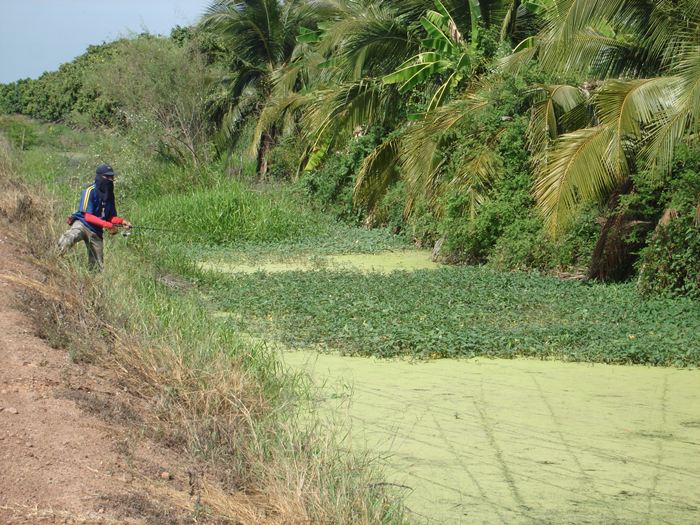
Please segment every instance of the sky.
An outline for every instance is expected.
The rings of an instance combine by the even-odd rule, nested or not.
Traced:
[[[44,72],[57,70],[60,65],[84,53],[89,45],[112,41],[121,37],[144,32],[168,35],[172,27],[194,24],[210,4],[211,0],[0,0],[0,83],[7,83],[23,78],[36,78]]]

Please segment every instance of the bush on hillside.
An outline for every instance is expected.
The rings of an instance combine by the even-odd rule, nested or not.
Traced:
[[[101,91],[85,85],[85,74],[109,59],[115,50],[117,42],[88,47],[86,52],[70,62],[62,64],[57,71],[46,72],[37,79],[23,79],[12,83],[0,85],[0,113],[10,114],[16,113],[47,121],[68,121],[74,113],[84,116],[80,120],[91,125],[112,123],[114,115],[114,102],[103,96]]]
[[[207,142],[210,129],[205,110],[207,88],[210,80],[203,58],[198,52],[186,46],[179,46],[170,39],[148,36],[143,36],[136,39],[119,41],[111,59],[98,65],[88,73],[85,86],[100,91],[119,105],[119,114],[124,125],[141,133],[144,146],[149,146],[164,158],[178,162],[190,161],[197,165],[208,160]]]

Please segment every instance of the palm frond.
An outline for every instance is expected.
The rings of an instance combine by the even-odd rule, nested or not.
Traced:
[[[541,46],[540,56],[540,62],[545,70],[549,71],[587,74],[591,72],[595,72],[602,76],[616,73],[616,68],[611,65],[617,63],[616,56],[631,48],[630,43],[622,38],[616,38],[608,36],[593,28],[585,28],[571,38],[571,40],[556,42],[549,41]]]
[[[559,135],[559,119],[564,115],[583,105],[586,99],[582,91],[577,87],[564,84],[558,85],[541,85],[534,91],[540,100],[533,104],[527,135],[529,148],[532,153],[534,164],[538,164],[545,161],[544,154],[547,148]]]
[[[365,126],[383,122],[392,115],[391,109],[396,109],[395,90],[385,87],[380,81],[368,80],[362,80],[355,82],[350,82],[315,91],[315,100],[310,104],[308,112],[304,118],[308,124],[307,128],[312,135],[330,125],[337,130],[346,130],[351,132],[358,126]]]
[[[393,70],[415,53],[418,49],[418,41],[413,37],[406,20],[396,10],[381,4],[373,4],[365,6],[351,4],[343,16],[323,26],[323,36],[319,44],[318,52],[326,56],[333,55],[336,59],[336,69],[339,81],[355,80],[370,74],[385,74]]]
[[[665,111],[653,121],[649,128],[648,134],[640,153],[640,157],[650,165],[659,168],[659,172],[669,172],[672,166],[673,156],[676,147],[686,135],[691,123],[691,115],[681,107]]]
[[[376,80],[363,80],[355,82],[349,82],[313,91],[310,95],[302,117],[305,140],[312,144],[312,157],[315,162],[320,162],[328,149],[325,145],[330,143],[343,134],[349,135],[359,127],[364,128],[376,124],[382,125],[395,119],[399,106],[398,94],[395,89],[388,88]]]
[[[498,60],[497,64],[497,68],[499,72],[507,74],[518,74],[527,64],[531,63],[539,51],[538,47],[534,43],[534,39],[529,41],[526,45],[522,47],[518,46],[514,52]]]
[[[607,153],[610,164],[623,175],[629,174],[628,158],[636,144],[641,140],[644,127],[653,122],[659,114],[667,109],[665,101],[667,91],[673,84],[673,80],[668,77],[647,78],[628,81],[611,81],[606,83],[596,91],[592,98],[599,119],[602,125],[610,128],[614,137]]]
[[[283,122],[286,116],[300,110],[304,105],[308,104],[309,96],[299,93],[290,93],[283,97],[273,97],[269,99],[258,117],[252,139],[247,152],[253,159],[257,153],[263,134],[278,122]]]
[[[399,172],[397,168],[400,142],[400,136],[393,136],[381,143],[365,158],[359,171],[353,191],[353,201],[356,206],[360,205],[365,206],[372,210],[384,195],[391,184],[398,180]]]
[[[672,70],[676,75],[682,79],[682,91],[680,95],[680,102],[690,114],[694,125],[697,126],[700,122],[700,44],[696,43],[697,35],[694,41],[686,42],[684,45],[680,46],[681,54],[678,64],[674,66]]]
[[[200,23],[205,27],[213,30],[223,38],[237,57],[252,63],[262,63],[274,64],[279,60],[282,33],[279,29],[280,13],[280,4],[275,0],[249,0],[245,3],[241,3],[235,0],[216,0],[207,9]]]
[[[534,193],[540,210],[551,232],[555,235],[571,218],[579,203],[599,200],[620,182],[620,175],[609,163],[606,153],[614,137],[610,128],[605,126],[597,126],[562,135],[548,154],[547,162],[538,168],[535,174]]]
[[[501,174],[502,168],[501,158],[491,144],[487,144],[472,151],[470,156],[461,163],[454,178],[449,182],[450,186],[458,189],[469,197],[469,215],[472,220],[476,217],[478,209],[486,200],[486,193],[491,187],[495,179]]]
[[[472,117],[477,112],[489,106],[490,102],[477,91],[464,94],[463,98],[454,100],[428,113],[420,120],[410,123],[402,133],[403,137],[401,144],[400,161],[409,196],[414,195],[420,195],[431,201],[438,195],[439,191],[443,159],[437,154],[443,136],[462,121]],[[410,203],[413,201],[409,199],[406,212],[410,212]]]
[[[574,38],[587,28],[596,26],[602,20],[611,20],[613,16],[630,7],[628,0],[560,0],[555,2],[547,9],[545,16],[548,21],[544,32],[549,35],[549,40],[564,45],[569,45],[573,43]]]
[[[637,0],[633,2],[622,0],[558,0],[553,7],[547,10],[547,23],[538,36],[541,62],[546,70],[557,72],[588,73],[592,72],[599,78],[638,75],[648,76],[658,68],[658,57],[650,52],[652,41],[668,41],[667,26],[658,25],[656,33],[649,29],[659,17],[659,9],[653,0]]]

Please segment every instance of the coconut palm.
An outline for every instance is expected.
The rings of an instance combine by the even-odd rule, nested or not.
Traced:
[[[272,130],[284,129],[299,135],[308,145],[301,166],[308,170],[315,168],[335,143],[375,125],[388,130],[400,127],[406,111],[401,95],[414,90],[434,90],[428,109],[433,110],[450,97],[450,92],[472,71],[480,26],[489,21],[505,22],[510,13],[523,13],[521,2],[443,0],[348,0],[334,4],[335,14],[319,25],[317,30],[301,27],[297,36],[297,45],[290,59],[271,76],[270,93],[261,110],[251,147],[255,151],[264,151],[266,138]],[[463,39],[459,27],[463,27],[469,42]],[[384,154],[394,149],[380,146]],[[446,75],[446,81],[439,82],[440,75]],[[397,91],[393,83],[402,84]],[[302,125],[291,125],[302,120]],[[407,74],[414,78],[401,78]]]
[[[222,135],[228,147],[234,143],[243,121],[251,115],[258,115],[265,106],[271,95],[275,77],[292,61],[300,28],[315,28],[318,22],[332,15],[337,10],[332,1],[326,2],[308,0],[215,0],[209,7],[200,23],[204,29],[217,35],[225,47],[229,57],[228,72],[221,77],[219,90],[212,103],[212,112],[217,118]],[[265,131],[257,153],[258,175],[264,175],[267,169],[267,154],[273,142],[276,132],[274,127]]]
[[[263,138],[264,129],[272,123],[290,119],[304,122],[294,130],[307,144],[307,153],[302,160],[302,166],[309,170],[317,166],[331,146],[344,136],[352,134],[358,126],[367,126],[377,122],[386,122],[400,104],[396,97],[387,100],[388,93],[374,76],[376,72],[382,73],[404,60],[409,53],[404,49],[408,46],[412,50],[409,30],[395,10],[381,2],[353,1],[341,2],[335,18],[326,21],[315,32],[304,28],[297,37],[298,45],[295,59],[276,79],[270,101],[263,110],[254,135],[253,146]],[[306,81],[296,84],[296,90],[290,80],[296,75],[295,70],[302,71]]]
[[[431,93],[426,111],[412,121],[405,123],[365,159],[357,178],[354,194],[356,203],[373,207],[394,181],[403,176],[408,190],[407,213],[418,196],[434,203],[445,185],[468,194],[471,204],[469,212],[472,217],[483,200],[491,180],[498,174],[500,167],[495,154],[488,144],[476,149],[462,159],[462,164],[450,181],[444,181],[445,169],[438,152],[445,147],[444,139],[451,130],[476,111],[489,107],[488,97],[479,93],[485,86],[477,79],[486,72],[484,66],[488,61],[479,56],[478,41],[480,28],[494,25],[501,28],[501,38],[506,41],[516,34],[522,35],[528,25],[521,22],[532,15],[530,2],[479,2],[472,0],[456,4],[434,0],[434,9],[425,11],[420,20],[421,27],[425,32],[420,51],[390,74],[383,77],[384,84],[399,84],[399,92],[404,93],[426,88]],[[490,143],[497,138],[497,132],[486,142]]]
[[[536,154],[535,196],[552,232],[556,232],[570,220],[580,203],[605,199],[611,192],[628,184],[629,176],[641,165],[657,165],[663,170],[669,168],[675,145],[697,132],[700,125],[700,48],[699,41],[700,3],[695,0],[659,1],[604,0],[559,0],[546,12],[547,24],[541,33],[512,58],[535,57],[545,69],[561,75],[578,76],[582,81],[576,86],[548,86],[541,89],[547,94],[535,111],[530,136],[533,150]]]

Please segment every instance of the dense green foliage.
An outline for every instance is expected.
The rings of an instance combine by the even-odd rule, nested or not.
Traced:
[[[632,237],[650,238],[648,245],[642,249],[639,264],[639,290],[646,295],[664,294],[685,295],[700,299],[700,209],[697,204],[700,193],[700,150],[696,147],[681,146],[677,149],[671,171],[660,176],[650,171],[641,172],[635,178],[635,185],[638,191],[623,200],[621,206],[636,218],[653,223],[660,220],[660,224],[650,234],[651,228],[643,222],[631,233]]]
[[[156,225],[173,230],[184,238],[212,244],[226,244],[255,241],[260,242],[278,242],[319,233],[329,227],[330,222],[310,212],[300,211],[284,201],[283,196],[262,195],[251,192],[239,183],[229,183],[213,188],[185,193],[159,196],[156,202],[143,203],[142,209],[135,210],[134,218],[139,224]]]
[[[672,221],[669,225],[658,227],[644,251],[640,261],[640,268],[639,287],[641,292],[647,295],[662,294],[684,295],[700,300],[700,237],[698,233],[698,226],[691,217],[683,216]]]
[[[90,47],[84,55],[39,78],[0,86],[0,111],[87,126],[103,123],[129,132],[136,142],[158,153],[167,172],[171,163],[195,167],[169,183],[180,189],[218,170],[239,178],[292,182],[314,207],[352,225],[387,226],[423,247],[441,241],[440,255],[449,262],[487,264],[500,269],[589,272],[590,277],[603,280],[629,277],[636,266],[644,292],[694,293],[690,283],[696,258],[691,248],[700,234],[694,217],[700,201],[700,190],[678,168],[700,122],[697,106],[696,33],[697,4],[690,0],[669,3],[577,0],[489,1],[425,0],[343,1],[215,0],[197,26],[174,29],[169,39],[146,35]],[[656,226],[669,205],[669,194],[686,203],[668,216],[679,224]],[[34,139],[16,124],[9,134],[20,147],[30,147]],[[230,241],[230,234],[215,234],[216,241]]]
[[[117,42],[111,60],[99,64],[86,73],[85,85],[115,103],[117,110],[115,115],[123,126],[141,130],[141,136],[150,140],[141,146],[157,151],[161,156],[181,163],[188,160],[197,165],[208,160],[207,142],[210,129],[205,110],[206,93],[213,76],[207,71],[202,55],[187,45],[178,45],[174,40],[144,36],[137,39]]]
[[[359,223],[364,217],[364,209],[353,205],[352,191],[356,175],[364,158],[375,148],[379,141],[380,131],[372,128],[369,132],[352,138],[343,146],[329,153],[325,161],[317,168],[303,172],[298,183],[311,202],[316,202],[322,208],[340,219],[350,223]]]
[[[99,91],[85,84],[85,76],[113,56],[117,42],[88,47],[85,53],[72,61],[61,65],[57,71],[45,73],[36,80],[24,79],[8,84],[0,85],[0,113],[18,113],[49,121],[57,121],[70,120],[73,116],[78,122],[103,123],[111,123],[114,117],[113,102],[102,96]]]
[[[243,331],[272,331],[283,342],[294,347],[316,346],[345,353],[384,357],[401,355],[423,357],[488,356],[507,357],[523,356],[597,362],[692,366],[700,365],[700,348],[696,335],[700,327],[700,306],[688,300],[640,300],[633,285],[586,285],[533,274],[506,274],[480,268],[461,267],[410,272],[396,272],[388,275],[327,271],[239,274],[225,278],[218,274],[211,276],[208,282],[215,287],[221,310],[233,313],[230,322]]]

